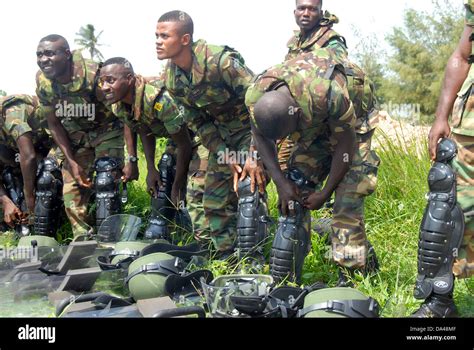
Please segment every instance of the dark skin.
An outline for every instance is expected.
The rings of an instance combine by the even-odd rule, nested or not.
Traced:
[[[302,194],[294,183],[286,178],[279,165],[275,144],[276,140],[285,138],[292,133],[300,129],[301,109],[298,108],[294,111],[298,114],[296,118],[287,118],[280,123],[280,134],[273,140],[267,137],[259,130],[253,126],[253,134],[258,148],[268,172],[275,183],[278,191],[281,211],[283,216],[294,215],[294,211],[290,204],[293,202],[297,202],[303,205],[310,210],[319,210],[329,198],[342,180],[349,169],[351,160],[353,156],[355,144],[355,133],[353,129],[340,133],[335,133],[331,130],[337,143],[333,156],[330,172],[325,186],[321,192],[315,192],[304,198],[306,194]],[[277,90],[282,92],[292,99],[291,94],[287,87],[283,87]],[[295,100],[288,107],[297,105]]]
[[[102,67],[100,74],[100,82],[101,90],[108,105],[111,105],[121,101],[131,108],[135,91],[135,83],[136,79],[132,73],[122,65],[117,64],[113,64]],[[137,134],[130,129],[126,124],[124,127],[124,135],[125,143],[129,152],[129,156],[133,157],[137,157]],[[138,164],[134,163],[128,162],[123,169],[122,181],[126,183],[127,182],[138,180],[139,174]]]
[[[187,128],[183,127],[177,134],[170,135],[177,146],[177,162],[175,180],[172,187],[171,199],[174,204],[178,205],[180,201],[184,199],[185,194],[184,189],[186,188],[187,174],[189,170],[189,164],[191,160],[192,152],[192,145],[190,136]],[[146,181],[148,190],[154,198],[158,195],[157,189],[163,185],[161,181],[160,174],[156,168],[155,164],[156,144],[156,139],[149,128],[144,125],[140,128],[139,132],[142,142],[147,163],[148,172]]]
[[[297,0],[296,4],[296,8],[294,12],[296,22],[300,29],[303,37],[307,37],[318,25],[323,15],[322,12],[322,4],[320,0]]]
[[[158,22],[156,30],[156,49],[158,60],[170,59],[172,63],[176,65],[186,72],[190,73],[193,65],[192,38],[191,34],[182,33],[182,26],[177,22]],[[251,179],[251,189],[253,193],[257,184],[260,192],[264,193],[266,185],[266,178],[264,174],[263,168],[261,163],[255,161],[249,156],[243,168],[242,166],[229,159],[227,162],[232,172],[234,192],[237,192],[238,182],[243,180],[249,175]],[[250,152],[256,151],[254,147],[251,147]]]
[[[467,77],[471,66],[468,61],[472,48],[472,44],[469,39],[472,32],[472,28],[466,25],[458,46],[450,58],[447,65],[442,90],[437,109],[435,122],[429,134],[429,146],[431,158],[434,162],[436,158],[437,146],[441,139],[449,137],[451,133],[451,129],[448,120],[458,93]]]
[[[15,224],[26,223],[27,221],[27,215],[19,210],[8,196],[2,184],[0,184],[0,202],[2,206],[4,216],[3,220],[9,227],[14,228]]]
[[[39,67],[48,79],[55,81],[61,84],[67,84],[72,81],[73,69],[72,54],[64,40],[59,40],[55,42],[46,41],[39,44],[37,50],[37,63]],[[60,121],[53,112],[47,115],[48,126],[55,142],[59,146],[65,157],[69,165],[69,169],[78,185],[83,188],[92,188],[93,184],[79,164],[75,161],[73,153],[71,149],[71,144],[67,133]],[[126,141],[128,153],[130,154],[134,153],[133,146],[133,141]],[[127,137],[131,136],[129,132]],[[125,129],[123,133],[127,133]]]
[[[102,68],[101,73],[101,89],[105,96],[107,103],[112,104],[120,101],[131,108],[133,103],[133,97],[135,93],[135,85],[136,79],[127,68],[122,65],[116,64],[112,64]],[[189,134],[185,127],[179,133],[170,136],[177,145],[177,160],[176,175],[172,190],[172,201],[176,204],[183,199],[183,190],[186,186],[187,174],[192,152],[192,146]],[[148,170],[147,179],[147,187],[152,196],[158,196],[157,188],[162,186],[160,175],[155,166],[156,138],[148,126],[142,125],[139,130],[140,137],[143,145]]]
[[[33,213],[35,205],[35,194],[34,192],[35,188],[37,165],[37,158],[34,146],[31,137],[31,133],[26,133],[18,138],[17,143],[19,149],[20,157],[20,165],[23,179],[24,193],[27,206],[29,213]]]

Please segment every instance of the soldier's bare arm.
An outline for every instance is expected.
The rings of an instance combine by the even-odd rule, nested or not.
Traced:
[[[355,124],[355,115],[353,106],[350,100],[346,85],[346,79],[342,73],[337,71],[332,82],[328,98],[329,104],[329,116],[328,121],[332,139],[337,143],[333,153],[331,167],[325,186],[320,192],[316,192],[305,199],[305,206],[311,210],[319,210],[331,196],[339,184],[344,178],[350,167],[355,152],[356,138],[354,126]]]
[[[176,173],[174,182],[172,188],[172,192],[171,199],[173,203],[177,204],[179,200],[184,199],[185,193],[186,188],[187,176],[192,155],[192,145],[190,136],[187,128],[183,126],[178,133],[171,135],[171,137],[177,146]]]
[[[281,211],[283,216],[287,216],[288,214],[295,215],[291,207],[289,209],[289,202],[293,201],[301,203],[303,202],[300,196],[297,186],[292,182],[286,179],[281,169],[278,161],[276,145],[273,141],[263,136],[256,127],[252,123],[252,132],[256,146],[268,173],[275,184],[279,195],[279,200]]]
[[[84,171],[75,160],[73,154],[71,147],[70,141],[66,131],[57,117],[52,113],[48,113],[47,118],[48,126],[51,132],[53,138],[55,142],[60,148],[64,155],[71,169],[74,178],[80,187],[88,188],[92,188],[92,182],[87,177]]]
[[[463,83],[466,79],[470,68],[469,59],[472,52],[472,42],[469,40],[472,33],[472,26],[466,25],[458,46],[453,54],[450,58],[446,67],[445,76],[436,114],[436,119],[429,136],[429,145],[431,158],[434,160],[436,157],[436,150],[439,140],[450,135],[450,127],[448,121],[449,116],[451,112],[458,93]]]
[[[158,196],[158,190],[156,189],[162,186],[160,175],[156,168],[155,163],[156,143],[156,139],[149,127],[141,125],[138,131],[144,150],[145,157],[147,164],[147,177],[146,179],[148,192],[153,196]]]
[[[31,133],[26,133],[18,138],[17,145],[19,149],[20,157],[20,165],[23,178],[24,186],[24,193],[28,210],[29,213],[33,213],[35,205],[35,196],[34,192],[36,179],[37,163],[36,154],[34,146],[31,137]]]
[[[137,157],[137,134],[131,130],[129,126],[124,125],[124,138],[128,154],[131,157]],[[134,162],[128,162],[123,169],[122,181],[126,183],[126,182],[135,181],[139,179],[139,174],[138,163]]]

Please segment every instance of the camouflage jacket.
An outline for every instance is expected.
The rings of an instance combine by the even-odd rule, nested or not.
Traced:
[[[331,141],[332,134],[354,128],[355,122],[354,110],[347,91],[344,69],[337,61],[330,50],[321,49],[303,54],[292,60],[287,61],[271,68],[256,78],[255,83],[249,88],[246,98],[246,103],[249,109],[252,120],[254,121],[253,108],[262,95],[267,91],[271,91],[274,87],[283,82],[287,85],[303,113],[303,120],[298,131],[288,137],[300,147],[307,150],[314,142]]]
[[[166,68],[164,77],[166,87],[170,94],[174,98],[178,105],[184,106],[188,111],[185,116],[185,120],[190,128],[197,133],[205,147],[213,153],[223,151],[227,148],[233,148],[231,137],[241,132],[250,132],[250,125],[248,111],[245,105],[245,93],[253,78],[253,73],[246,67],[243,59],[239,53],[227,47],[208,45],[204,40],[199,40],[192,45],[194,59],[191,74],[187,74],[176,65],[169,63]]]
[[[453,108],[452,123],[453,132],[457,134],[469,136],[474,136],[474,69],[472,65],[468,76],[458,94],[458,98]],[[474,28],[474,0],[465,0],[466,14],[466,24]],[[474,41],[473,43],[473,55],[474,53]]]
[[[148,81],[138,74],[136,78],[134,98],[134,102],[131,108],[127,107],[123,102],[119,102],[111,106],[113,113],[134,131],[137,132],[140,125],[144,125],[148,126],[156,137],[167,137],[180,131],[184,123],[183,114],[179,110],[173,100],[165,89],[163,84],[160,80]]]
[[[295,31],[294,36],[289,41],[287,45],[289,51],[287,52],[286,60],[290,60],[295,58],[302,53],[320,49],[321,48],[328,48],[332,49],[341,62],[347,59],[348,52],[345,38],[332,29],[333,25],[339,22],[338,18],[328,12],[326,12],[318,27],[306,38],[302,37],[301,31]]]
[[[100,96],[101,92],[97,88],[98,79],[97,75],[100,65],[91,60],[83,58],[80,50],[73,52],[73,78],[71,83],[65,84],[60,84],[54,81],[48,80],[42,72],[38,72],[36,79],[37,83],[37,88],[36,92],[40,102],[39,113],[40,117],[45,118],[49,113],[53,113],[58,117],[69,136],[73,145],[77,145],[86,132],[91,140],[105,134],[112,136],[123,134],[123,124],[113,114],[100,100],[104,100]]]
[[[38,107],[38,100],[36,96],[22,95],[13,95],[0,98],[0,144],[1,144],[17,152],[19,151],[17,144],[17,140],[26,133],[30,133],[34,147],[39,148],[47,149],[51,147],[52,141],[47,132],[47,124],[45,120],[40,120],[35,113]]]
[[[369,79],[361,68],[348,59],[346,40],[333,29],[333,25],[338,23],[340,19],[326,11],[323,19],[320,24],[307,38],[303,38],[300,31],[296,31],[295,34],[288,43],[288,53],[285,60],[295,59],[300,54],[326,48],[333,50],[335,56],[344,66],[348,80],[348,87],[349,94],[354,106],[355,113],[357,117],[355,130],[360,134],[365,134],[376,128],[375,118],[378,114],[378,109],[373,82]]]

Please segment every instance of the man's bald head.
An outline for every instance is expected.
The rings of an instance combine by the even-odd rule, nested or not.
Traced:
[[[265,93],[254,106],[254,114],[256,126],[262,135],[270,139],[275,140],[282,139],[297,130],[298,124],[299,108],[289,92],[284,90],[277,90]]]

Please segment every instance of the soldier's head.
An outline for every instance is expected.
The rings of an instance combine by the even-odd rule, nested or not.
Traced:
[[[132,96],[135,83],[135,74],[132,65],[127,59],[120,57],[115,57],[107,60],[103,65],[100,71],[99,85],[107,104],[113,104],[126,99]]]
[[[302,32],[305,33],[309,32],[315,28],[319,23],[323,16],[322,10],[322,6],[323,0],[296,0],[296,8],[294,12],[295,17],[297,24]]]
[[[194,26],[192,18],[186,13],[182,11],[171,11],[161,16],[158,21],[156,31],[156,47],[157,55],[159,60],[170,59],[175,59],[187,51],[189,52],[193,43]]]
[[[298,129],[299,121],[301,113],[301,109],[292,96],[287,86],[283,86],[275,91],[266,92],[258,101],[254,107],[254,125],[264,137],[274,140],[278,140],[283,139]]]
[[[61,80],[61,78],[68,80],[71,74],[72,56],[68,42],[64,37],[56,34],[51,34],[41,39],[36,52],[38,66],[47,78],[53,80]]]

